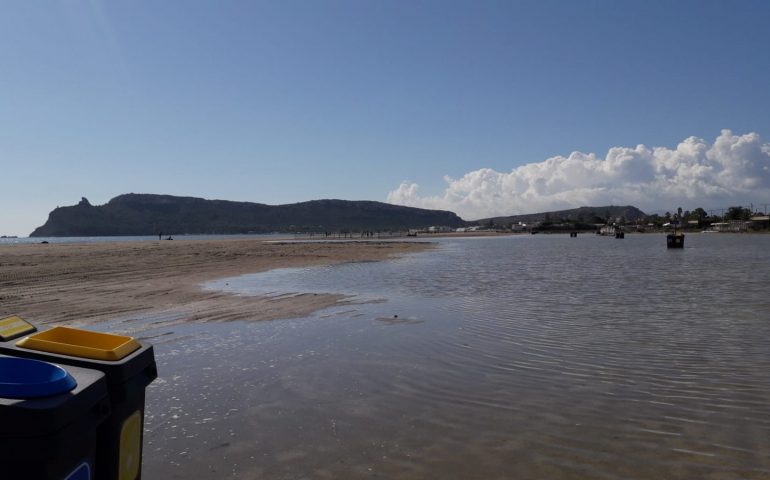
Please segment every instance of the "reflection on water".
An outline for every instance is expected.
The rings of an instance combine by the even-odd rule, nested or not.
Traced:
[[[685,250],[667,250],[662,235],[630,235],[623,239],[539,235],[441,241],[440,249],[387,262],[275,271],[207,285],[243,294],[284,295],[299,292],[354,294],[356,301],[300,320],[177,326],[148,332],[156,346],[162,378],[149,388],[145,448],[146,478],[500,478],[692,478],[707,479],[770,478],[770,300],[766,294],[770,275],[770,236],[689,235]]]

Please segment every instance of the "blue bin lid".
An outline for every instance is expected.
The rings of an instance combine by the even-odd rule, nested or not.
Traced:
[[[77,386],[77,381],[64,369],[56,365],[42,361],[30,359],[10,357],[0,357],[0,397],[19,399],[46,397],[68,392]]]

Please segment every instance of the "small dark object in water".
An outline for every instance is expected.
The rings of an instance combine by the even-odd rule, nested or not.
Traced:
[[[570,237],[572,238],[576,238],[578,236],[577,232],[570,232]]]
[[[174,239],[170,236],[169,236],[165,239],[168,240],[172,240]]]
[[[684,239],[685,235],[681,233],[676,233],[674,234],[668,234],[666,238],[667,238],[667,248],[684,248]]]
[[[39,242],[42,244],[49,244],[49,242],[44,240],[44,241]]]
[[[398,315],[394,315],[393,318],[398,318]]]
[[[624,232],[616,232],[615,234],[615,238],[618,239],[624,239]]]

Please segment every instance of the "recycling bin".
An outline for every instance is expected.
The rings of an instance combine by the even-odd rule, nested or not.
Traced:
[[[6,479],[65,480],[92,480],[97,472],[96,461],[97,428],[109,415],[110,410],[105,375],[100,371],[70,366],[63,366],[37,360],[0,355],[0,478]]]
[[[141,478],[141,468],[145,395],[145,388],[158,376],[152,346],[141,344],[131,337],[90,331],[61,326],[30,335],[14,343],[0,343],[0,353],[98,370],[105,375],[111,414],[97,429],[96,470],[95,480],[136,480]]]
[[[15,315],[1,319],[0,320],[0,341],[5,342],[34,332],[37,330],[35,326],[24,320],[20,317]]]

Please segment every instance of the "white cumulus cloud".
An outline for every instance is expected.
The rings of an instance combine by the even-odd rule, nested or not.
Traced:
[[[735,135],[729,130],[723,130],[712,144],[696,136],[687,138],[674,148],[637,146],[610,148],[604,158],[591,154],[576,152],[517,167],[507,173],[484,168],[469,172],[457,179],[443,177],[448,185],[441,196],[421,196],[417,183],[405,182],[387,195],[387,202],[395,204],[452,211],[466,219],[472,219],[574,208],[581,206],[620,205],[630,204],[649,211],[689,208],[755,204],[770,201],[770,144],[763,142],[758,134]]]

